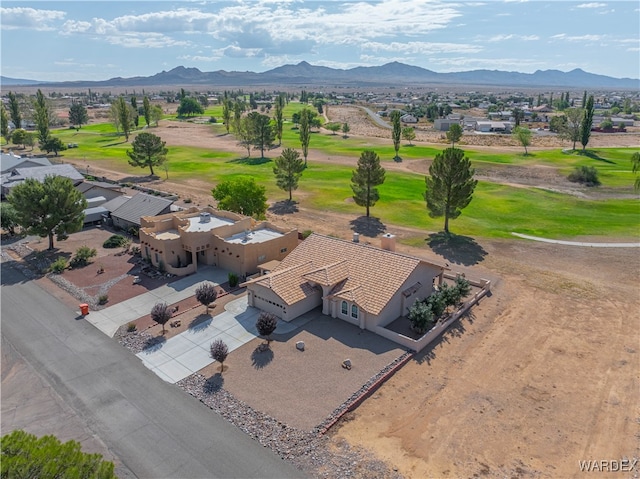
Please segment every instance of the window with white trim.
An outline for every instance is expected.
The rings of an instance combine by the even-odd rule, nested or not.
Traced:
[[[341,306],[341,313],[346,316],[347,314],[348,316],[348,305],[346,301],[342,301]]]
[[[358,317],[358,306],[354,304],[351,307],[351,317],[355,319],[359,318]]]

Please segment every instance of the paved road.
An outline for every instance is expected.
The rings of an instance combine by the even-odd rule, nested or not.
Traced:
[[[360,106],[360,108],[364,110],[373,120],[376,123],[380,126],[387,129],[392,129],[392,126],[387,122],[381,118],[374,112],[368,108],[366,107]]]
[[[83,320],[75,320],[76,313],[23,276],[8,263],[3,263],[1,298],[2,336],[54,389],[138,478],[273,478],[306,477],[302,473],[260,445],[195,399],[177,387],[166,383],[149,370],[130,352]]]

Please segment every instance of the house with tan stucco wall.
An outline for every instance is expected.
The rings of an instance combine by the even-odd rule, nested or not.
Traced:
[[[395,236],[386,233],[381,239],[381,247],[320,235],[314,233],[299,244],[286,258],[276,265],[271,263],[268,273],[254,278],[244,283],[247,288],[249,305],[274,314],[285,321],[290,321],[304,313],[321,306],[323,314],[349,322],[363,329],[375,331],[377,327],[383,327],[407,313],[416,300],[428,297],[432,292],[436,283],[441,285],[446,266],[401,253],[395,252]]]
[[[298,230],[278,227],[266,221],[258,222],[252,218],[231,212],[219,210],[209,207],[201,209],[193,207],[188,210],[150,217],[141,217],[139,230],[141,255],[150,260],[153,265],[170,273],[182,276],[196,272],[199,264],[215,266],[235,273],[242,278],[259,272],[258,265],[272,261],[281,261],[298,245]]]

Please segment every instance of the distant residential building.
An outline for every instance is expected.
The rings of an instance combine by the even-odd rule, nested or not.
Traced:
[[[9,173],[2,175],[2,194],[5,198],[9,194],[12,188],[22,183],[27,179],[31,178],[41,182],[48,176],[61,176],[69,178],[76,185],[80,183],[84,180],[84,176],[75,169],[72,165],[66,164],[58,165],[22,167],[15,168]]]

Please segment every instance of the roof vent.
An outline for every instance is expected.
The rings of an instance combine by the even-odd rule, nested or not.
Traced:
[[[396,248],[396,239],[395,235],[388,233],[387,233],[381,236],[381,248],[385,250],[395,252]]]
[[[205,212],[201,212],[200,215],[200,223],[209,223],[211,219],[210,214],[211,213]]]
[[[359,233],[355,232],[353,234],[353,242],[355,243],[359,243]]]

